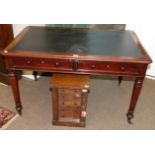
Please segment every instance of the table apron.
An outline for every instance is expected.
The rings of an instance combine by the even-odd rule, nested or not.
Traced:
[[[52,58],[54,59],[36,58],[35,58],[15,57],[10,57],[6,59],[7,68],[10,70],[30,70],[35,71],[54,72],[70,73],[79,74],[83,74],[106,75],[110,75],[129,76],[145,76],[146,71],[147,67],[147,64],[134,63],[118,62],[109,62],[90,60],[86,60],[66,59],[58,59]]]

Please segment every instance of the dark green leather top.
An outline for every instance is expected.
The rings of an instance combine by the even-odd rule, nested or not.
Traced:
[[[141,57],[142,55],[138,48],[134,42],[129,32],[130,31],[103,31],[93,30],[71,29],[55,28],[41,27],[30,27],[28,31],[25,35],[19,42],[18,44],[14,46],[12,50],[17,51],[15,52],[26,51],[36,52],[53,53],[60,53],[79,54],[92,55],[113,56],[117,56],[136,57]]]

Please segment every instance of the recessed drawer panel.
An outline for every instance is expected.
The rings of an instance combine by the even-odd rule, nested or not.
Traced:
[[[79,71],[85,71],[97,73],[99,72],[102,73],[103,72],[107,73],[111,73],[113,72],[122,74],[126,73],[137,74],[139,73],[139,70],[138,65],[134,64],[124,63],[119,63],[105,62],[89,61],[79,61],[78,70]]]
[[[58,92],[59,96],[58,94],[59,101],[59,105],[62,106],[81,106],[81,91],[72,89],[59,89]]]
[[[59,112],[59,117],[67,117],[76,118],[80,118],[81,114],[81,108],[79,107],[60,107]]]
[[[22,67],[26,68],[24,67],[29,68],[34,68],[36,67],[43,68],[58,69],[56,70],[61,69],[67,69],[72,70],[73,65],[71,60],[55,59],[47,59],[31,58],[13,58],[13,66],[17,68],[24,68]]]

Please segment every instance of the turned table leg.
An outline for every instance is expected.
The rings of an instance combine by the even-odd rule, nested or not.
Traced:
[[[19,89],[18,82],[18,78],[15,72],[16,71],[9,71],[9,76],[10,82],[12,89],[13,93],[16,106],[17,113],[18,112],[21,116],[22,112],[22,107],[20,97]]]
[[[134,112],[138,98],[143,84],[144,77],[136,77],[134,85],[131,99],[129,109],[127,115],[127,119],[129,124],[132,124],[131,120],[134,116]]]
[[[120,85],[122,83],[123,77],[124,76],[119,76],[118,79],[118,85]]]
[[[33,71],[33,75],[36,82],[38,79],[37,77],[38,73],[37,71]]]

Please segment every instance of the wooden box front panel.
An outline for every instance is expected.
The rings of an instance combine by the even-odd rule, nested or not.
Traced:
[[[73,89],[58,89],[58,99],[59,113],[59,117],[63,117],[78,118],[80,119],[81,111],[81,100],[82,94],[81,90]]]
[[[63,74],[53,74],[52,78],[51,79],[52,97],[53,105],[53,124],[56,125],[78,126],[84,127],[85,125],[86,115],[87,99],[90,86],[89,81],[89,76],[83,75]]]

